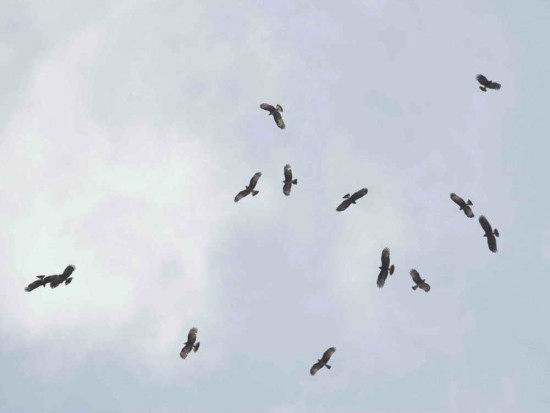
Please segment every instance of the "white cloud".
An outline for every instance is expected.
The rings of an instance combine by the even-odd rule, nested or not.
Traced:
[[[173,130],[159,132],[146,121],[112,130],[96,123],[89,116],[89,70],[106,38],[105,30],[95,27],[86,30],[55,51],[36,67],[26,94],[24,109],[14,114],[3,135],[4,156],[10,160],[1,167],[7,177],[4,189],[15,196],[8,201],[2,227],[10,234],[9,253],[3,261],[6,290],[18,293],[5,294],[1,304],[4,333],[15,332],[14,343],[31,338],[35,341],[51,341],[64,348],[72,347],[71,342],[84,334],[87,339],[79,349],[80,354],[127,339],[131,330],[132,353],[140,352],[148,356],[170,353],[176,355],[189,329],[208,304],[208,319],[215,320],[216,303],[210,297],[217,295],[216,287],[210,283],[207,253],[220,214],[217,190],[223,191],[215,182],[220,170],[196,137]],[[60,273],[69,262],[77,267],[71,286],[24,292],[23,287],[39,274]],[[140,318],[146,322],[137,330],[133,327]],[[210,202],[189,202],[204,199]],[[62,331],[64,340],[57,339]]]

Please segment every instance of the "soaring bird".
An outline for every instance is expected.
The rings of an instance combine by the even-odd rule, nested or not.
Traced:
[[[338,206],[336,210],[339,211],[343,211],[347,209],[351,204],[356,204],[356,201],[364,196],[368,193],[368,189],[366,188],[362,188],[362,189],[354,193],[353,195],[347,194],[342,198],[346,199]]]
[[[275,122],[280,129],[285,129],[285,124],[282,118],[281,112],[283,112],[283,108],[278,103],[275,108],[271,105],[266,103],[262,103],[259,108],[269,111],[269,115],[273,115]]]
[[[476,77],[477,81],[482,85],[478,88],[484,92],[486,92],[488,88],[489,89],[499,90],[502,87],[499,83],[488,80],[484,75],[480,74],[479,73]]]
[[[317,359],[319,360],[311,367],[310,372],[311,376],[315,375],[317,371],[324,367],[328,368],[326,369],[331,369],[331,366],[327,364],[329,361],[331,357],[336,350],[336,347],[332,347],[325,351],[321,359]]]
[[[184,346],[180,352],[180,356],[182,359],[186,359],[186,358],[191,351],[197,352],[200,346],[200,342],[195,343],[197,339],[198,328],[194,327],[192,328],[191,328],[188,334],[188,338],[186,344],[185,342]]]
[[[470,218],[474,217],[474,213],[473,213],[471,208],[469,207],[473,205],[473,203],[469,200],[466,202],[459,196],[454,193],[450,193],[450,197],[460,208],[460,210],[463,210],[466,216]]]
[[[497,245],[495,237],[499,237],[499,232],[496,228],[493,230],[491,225],[485,217],[482,214],[479,218],[479,222],[481,225],[485,233],[483,236],[487,237],[488,247],[493,253],[497,253]]]
[[[251,193],[252,193],[252,196],[255,196],[260,192],[254,189],[256,186],[259,179],[262,175],[262,173],[261,172],[257,172],[251,179],[249,184],[244,191],[240,191],[235,197],[233,202],[237,202],[244,197],[245,197]]]
[[[76,266],[71,265],[67,266],[62,274],[56,276],[50,283],[50,287],[52,288],[56,288],[56,287],[64,282],[66,286],[67,285],[71,283],[73,279],[71,276],[75,269],[75,267]]]
[[[55,288],[62,283],[65,282],[65,285],[68,285],[72,280],[72,278],[69,278],[75,269],[76,268],[72,265],[67,266],[62,274],[56,274],[47,276],[43,275],[36,276],[38,279],[28,285],[24,290],[29,292],[41,286],[45,287],[49,283],[51,288]]]
[[[297,179],[293,179],[292,174],[291,166],[288,164],[284,166],[284,174],[285,180],[284,179],[283,193],[287,196],[291,195],[290,194],[293,183],[295,186],[298,182]]]
[[[425,279],[421,279],[420,275],[419,274],[415,269],[410,269],[410,274],[412,278],[416,285],[411,288],[415,291],[418,287],[426,292],[430,291],[430,285],[425,282]]]
[[[395,268],[394,264],[390,266],[390,251],[387,247],[383,249],[381,257],[382,265],[379,267],[380,271],[377,281],[377,285],[380,289],[383,287],[387,278],[388,274],[393,275]]]

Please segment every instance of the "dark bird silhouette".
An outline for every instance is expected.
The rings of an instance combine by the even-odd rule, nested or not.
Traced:
[[[499,83],[488,80],[484,75],[480,74],[479,73],[476,77],[477,81],[482,85],[478,88],[484,92],[486,92],[488,88],[489,89],[499,90],[502,87]]]
[[[393,275],[395,268],[394,264],[390,266],[390,252],[389,248],[384,248],[382,252],[381,258],[382,264],[379,268],[380,270],[377,281],[377,285],[380,289],[383,287],[387,278],[388,274]]]
[[[464,212],[466,216],[470,218],[474,217],[474,213],[470,207],[474,204],[469,200],[466,202],[459,196],[454,193],[450,193],[450,197],[460,208]]]
[[[200,346],[200,342],[195,343],[197,339],[198,328],[194,327],[189,331],[187,341],[184,345],[184,346],[180,352],[180,356],[182,359],[186,359],[186,358],[191,351],[197,352]]]
[[[412,278],[416,285],[411,288],[415,291],[418,287],[426,292],[430,291],[430,285],[425,282],[425,279],[421,279],[420,275],[419,274],[415,269],[410,269],[410,274]]]
[[[339,211],[343,211],[347,209],[351,204],[356,204],[356,201],[364,196],[368,193],[368,188],[364,188],[354,193],[353,195],[347,194],[342,198],[346,199],[338,206],[336,210]]]
[[[297,179],[293,179],[292,174],[291,166],[288,164],[284,166],[284,174],[285,180],[284,179],[283,193],[287,196],[291,195],[290,194],[293,183],[295,186],[298,182]]]
[[[491,225],[485,217],[482,214],[479,218],[479,222],[481,225],[485,233],[483,236],[487,238],[488,247],[493,253],[497,253],[497,248],[496,237],[499,237],[499,233],[496,228],[493,230]]]
[[[316,363],[311,367],[310,372],[312,376],[316,374],[317,371],[324,367],[328,368],[326,369],[331,369],[331,366],[327,364],[329,361],[331,357],[336,350],[336,347],[332,347],[327,350],[324,353],[321,359],[318,359],[317,363]]]
[[[56,275],[57,274],[47,276],[43,275],[36,276],[38,279],[28,285],[24,290],[29,292],[41,286],[45,287],[49,283],[51,288],[55,288],[62,283],[65,282],[65,285],[68,285],[72,280],[71,274],[75,271],[75,267],[72,265],[67,266],[62,274]]]
[[[51,288],[55,288],[59,285],[63,283],[67,285],[71,283],[73,278],[71,276],[75,269],[76,268],[72,265],[68,265],[70,266],[67,266],[62,274],[58,275],[50,282],[50,286]]]
[[[282,118],[281,112],[283,112],[283,108],[278,103],[275,108],[273,106],[266,103],[261,103],[260,108],[270,112],[268,113],[273,116],[276,124],[280,129],[285,129],[285,124]]]
[[[255,196],[260,192],[254,189],[256,186],[259,179],[262,175],[262,173],[261,172],[257,172],[251,179],[249,184],[244,191],[240,191],[235,197],[233,202],[237,202],[244,197],[245,197],[251,193],[252,193],[252,196]]]

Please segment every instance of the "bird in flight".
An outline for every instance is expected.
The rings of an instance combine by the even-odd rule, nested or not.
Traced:
[[[459,196],[454,193],[451,193],[450,196],[451,200],[453,200],[460,208],[464,212],[466,216],[470,218],[474,217],[474,213],[473,213],[471,208],[469,207],[473,205],[473,203],[469,200],[466,202]]]
[[[38,279],[28,285],[25,289],[25,291],[29,292],[41,286],[45,287],[49,282],[51,288],[55,288],[64,282],[66,286],[72,282],[72,278],[71,276],[75,269],[74,265],[70,265],[65,268],[62,274],[56,274],[47,276],[43,275],[36,276]]]
[[[276,107],[266,103],[261,103],[260,108],[264,110],[269,111],[269,115],[273,115],[276,125],[281,129],[285,129],[285,124],[282,118],[281,112],[283,112],[283,109],[281,105],[277,104]]]
[[[331,369],[331,366],[327,364],[329,361],[331,357],[336,350],[336,347],[332,347],[325,351],[321,359],[317,359],[319,360],[311,367],[310,372],[311,376],[315,375],[317,371],[324,367],[328,368],[326,369]]]
[[[260,192],[254,189],[256,186],[260,177],[262,176],[262,172],[257,172],[251,179],[248,186],[245,187],[245,190],[240,191],[234,198],[234,202],[238,202],[241,199],[252,193],[252,196],[255,196]]]
[[[502,87],[499,83],[488,80],[484,75],[480,74],[476,75],[476,80],[482,85],[478,87],[484,92],[486,92],[488,88],[489,89],[499,90]]]
[[[479,218],[479,222],[483,229],[485,233],[483,236],[487,238],[488,247],[493,253],[497,253],[497,245],[495,237],[499,237],[499,232],[495,227],[494,231],[488,220],[482,214]]]
[[[191,328],[188,334],[188,338],[186,344],[185,342],[184,346],[180,352],[180,356],[182,359],[186,359],[186,358],[191,351],[197,352],[200,346],[200,342],[195,343],[197,339],[198,328],[194,327],[192,328]]]
[[[390,251],[387,247],[383,249],[381,257],[382,265],[379,267],[380,271],[377,281],[377,286],[381,289],[384,285],[388,275],[393,275],[395,268],[393,264],[390,266]]]
[[[285,179],[283,182],[284,184],[283,189],[283,193],[287,196],[289,196],[291,191],[292,185],[296,185],[298,183],[297,179],[293,179],[291,166],[288,163],[284,168],[284,175]]]
[[[414,269],[410,269],[410,274],[412,278],[416,285],[411,288],[415,291],[418,287],[426,292],[430,291],[430,285],[425,282],[425,279],[421,279],[420,274]]]
[[[351,194],[351,197],[349,193],[344,196],[344,201],[338,206],[336,210],[339,211],[343,211],[347,209],[351,204],[356,204],[356,201],[364,196],[368,193],[368,189],[366,188],[362,188],[362,189],[356,192],[352,195]]]

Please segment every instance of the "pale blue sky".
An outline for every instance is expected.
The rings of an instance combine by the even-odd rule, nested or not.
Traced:
[[[550,9],[549,1],[356,1],[198,2],[186,1],[52,1],[5,1],[0,4],[0,155],[2,227],[0,314],[0,413],[68,412],[380,413],[545,412],[550,408],[549,282],[550,242],[547,182]],[[23,289],[37,274],[60,272],[69,263],[77,265],[71,286],[26,293]],[[381,290],[375,287],[381,252],[387,245],[397,270]],[[500,231],[498,254],[490,253],[476,217],[482,214]],[[198,326],[201,350],[184,361],[177,357],[190,327]],[[310,365],[330,346],[337,347],[331,369],[309,376]],[[367,187],[370,193],[344,213],[334,211],[343,194]],[[256,171],[262,171],[258,197],[232,201]],[[258,104],[282,104],[287,128],[281,132]],[[449,199],[450,191],[473,200],[476,219],[467,219]],[[502,91],[482,94],[473,79],[478,72],[502,83]],[[289,162],[299,182],[288,199],[282,194],[283,166]],[[432,286],[430,293],[412,292],[409,270],[415,267]]]

